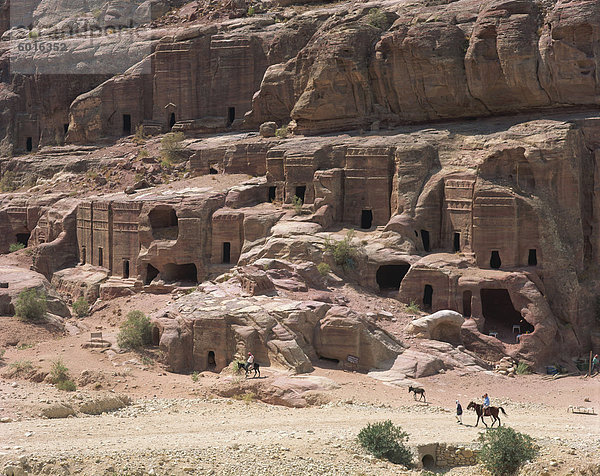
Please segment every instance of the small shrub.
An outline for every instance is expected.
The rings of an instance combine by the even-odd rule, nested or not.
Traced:
[[[161,141],[161,153],[163,160],[169,164],[177,163],[182,161],[184,157],[183,152],[184,148],[182,144],[185,137],[181,131],[176,133],[169,133],[164,136]]]
[[[326,276],[330,273],[331,269],[329,265],[326,263],[320,263],[317,267],[318,270],[321,275],[322,276]]]
[[[135,310],[128,313],[126,317],[126,321],[120,326],[120,331],[117,337],[118,344],[121,348],[130,349],[137,349],[152,342],[152,326],[148,317],[146,317],[144,313],[138,310]]]
[[[32,370],[33,366],[32,362],[28,360],[23,360],[25,361],[17,361],[10,364],[10,368],[13,369],[16,374],[23,372],[28,372]]]
[[[198,382],[199,378],[199,372],[195,371],[191,374],[191,378],[194,383]]]
[[[60,390],[67,391],[75,391],[77,388],[76,384],[71,380],[66,380],[55,383],[56,387]]]
[[[84,297],[80,297],[74,302],[72,306],[73,310],[78,318],[83,318],[88,316],[89,314],[89,305],[87,301]]]
[[[25,248],[25,245],[22,243],[11,243],[9,247],[9,252],[12,253],[20,250]]]
[[[17,346],[17,350],[25,350],[33,347],[33,344],[26,343],[22,343]]]
[[[58,359],[54,361],[53,360],[50,372],[50,381],[55,384],[69,380],[69,370],[61,359]]]
[[[294,196],[292,199],[292,204],[296,214],[301,214],[302,212],[302,210],[303,202],[301,198],[297,196]]]
[[[346,272],[346,270],[355,268],[357,264],[358,254],[358,250],[356,246],[352,244],[352,239],[355,233],[351,230],[347,234],[345,238],[339,241],[334,241],[329,238],[326,239],[325,246],[326,251],[332,253],[335,264],[341,266]]]
[[[386,15],[384,11],[378,8],[372,8],[367,15],[367,23],[372,26],[379,29],[383,30],[387,30],[389,26],[389,23]]]
[[[367,451],[378,458],[384,458],[395,464],[401,464],[408,467],[412,464],[412,455],[410,451],[404,444],[408,439],[408,434],[402,430],[399,426],[395,426],[389,419],[385,421],[369,424],[360,431],[358,435],[358,440],[361,446]]]
[[[17,190],[19,187],[16,174],[11,171],[6,171],[2,176],[0,180],[0,192],[11,192]]]
[[[247,16],[250,17],[254,16],[255,14],[255,8],[253,6],[249,6],[247,12]]]
[[[532,372],[529,366],[524,362],[519,362],[517,365],[515,370],[516,374],[523,375],[531,374]]]
[[[406,310],[410,313],[419,313],[421,310],[419,306],[415,301],[411,301],[407,307],[406,306]]]
[[[279,138],[286,138],[288,135],[288,126],[286,125],[276,129],[275,136]]]
[[[515,474],[521,465],[527,461],[533,459],[536,455],[539,449],[534,443],[530,436],[515,431],[515,430],[506,426],[488,430],[479,436],[479,440],[482,444],[481,450],[478,457],[483,466],[494,476],[506,476]]]
[[[21,292],[18,297],[15,306],[15,313],[17,317],[26,320],[39,320],[45,315],[47,307],[47,301],[45,293],[32,288]]]
[[[146,149],[142,149],[138,152],[137,156],[137,160],[138,159],[142,160],[141,159],[147,158],[149,157],[149,153]]]
[[[138,145],[144,144],[147,138],[145,133],[144,131],[144,127],[141,123],[136,129],[133,141]]]

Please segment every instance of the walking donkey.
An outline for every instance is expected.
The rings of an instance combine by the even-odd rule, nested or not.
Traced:
[[[412,391],[415,401],[418,393],[419,396],[420,394],[419,400],[423,399],[424,402],[426,402],[425,394],[425,390],[422,388],[409,386],[408,391],[410,394]]]
[[[471,409],[475,410],[478,416],[477,422],[475,426],[479,426],[478,425],[480,418],[486,427],[488,426],[485,422],[483,418],[485,416],[490,416],[494,419],[491,425],[491,428],[497,420],[498,422],[498,426],[501,426],[501,422],[499,416],[499,410],[505,415],[507,415],[505,411],[502,407],[495,407],[491,406],[487,408],[483,408],[483,405],[471,401],[467,407],[468,410]]]

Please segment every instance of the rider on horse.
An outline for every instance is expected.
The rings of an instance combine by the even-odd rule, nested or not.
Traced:
[[[489,416],[490,399],[487,393],[486,393],[482,396],[483,400],[483,407],[484,415]]]
[[[248,371],[253,370],[254,366],[254,355],[250,352],[248,352],[247,365],[247,367]]]

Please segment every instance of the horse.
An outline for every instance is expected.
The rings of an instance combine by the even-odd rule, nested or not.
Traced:
[[[260,378],[260,367],[258,363],[254,363],[252,368],[249,363],[238,361],[237,364],[237,372],[241,371],[243,369],[245,372],[246,377],[248,377],[248,373],[253,370],[254,372],[253,378],[257,376]]]
[[[471,409],[475,410],[478,416],[477,422],[475,426],[478,426],[479,420],[481,419],[487,429],[487,425],[482,417],[486,416],[490,416],[494,419],[491,425],[491,428],[497,420],[498,422],[498,426],[501,426],[501,422],[499,416],[499,410],[505,415],[507,415],[505,411],[502,407],[495,407],[491,406],[486,408],[484,408],[482,404],[474,403],[476,402],[471,401],[467,407],[468,410]]]
[[[408,391],[410,394],[412,391],[415,401],[418,393],[420,395],[419,400],[422,398],[424,402],[426,402],[425,391],[423,388],[409,386]]]

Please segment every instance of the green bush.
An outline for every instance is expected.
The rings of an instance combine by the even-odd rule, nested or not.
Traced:
[[[255,8],[253,6],[249,6],[251,7],[248,7],[247,14],[248,17],[251,17],[255,15]]]
[[[164,136],[161,141],[161,154],[165,163],[171,164],[181,162],[184,158],[183,150],[184,150],[182,143],[185,137],[182,132],[178,132],[174,133],[169,133]]]
[[[194,383],[198,382],[199,378],[199,372],[195,371],[191,374],[191,378]]]
[[[15,313],[17,317],[27,320],[39,320],[45,315],[47,307],[46,293],[32,288],[21,292],[18,296],[17,301],[15,304]]]
[[[20,250],[25,248],[25,245],[22,243],[11,243],[9,247],[9,252],[12,253]]]
[[[345,270],[356,268],[358,257],[358,250],[356,246],[352,244],[352,239],[355,233],[351,230],[347,234],[345,238],[339,241],[334,241],[329,238],[326,239],[325,244],[325,249],[333,255],[334,262]]]
[[[76,384],[71,380],[65,380],[57,383],[56,382],[56,386],[59,390],[68,391],[75,391],[77,388]]]
[[[534,443],[530,436],[515,431],[515,430],[506,426],[488,430],[479,436],[479,440],[482,444],[481,450],[478,457],[483,466],[494,476],[508,476],[516,473],[520,466],[527,461],[533,459],[536,455],[539,449]]]
[[[296,214],[301,214],[302,210],[303,202],[301,198],[297,196],[294,196],[292,199],[292,204]]]
[[[320,263],[317,267],[318,270],[321,275],[322,276],[326,276],[330,273],[331,269],[329,265],[326,263]]]
[[[80,297],[74,302],[72,306],[73,310],[78,318],[83,318],[88,316],[89,314],[89,305],[87,301],[84,297]]]
[[[407,312],[412,313],[419,313],[421,310],[419,306],[415,301],[411,301],[407,306],[406,308]]]
[[[389,26],[389,23],[387,18],[386,13],[378,8],[372,8],[367,15],[367,23],[372,26],[379,29],[383,30],[387,30]]]
[[[69,370],[60,358],[52,362],[50,373],[50,379],[52,383],[56,384],[63,381],[69,380]]]
[[[395,464],[401,464],[408,467],[412,464],[412,455],[410,451],[404,444],[408,439],[408,434],[402,430],[400,426],[396,426],[389,420],[386,421],[369,424],[360,431],[358,435],[358,440],[361,446],[367,451],[378,458],[384,458]]]
[[[288,126],[286,125],[276,129],[275,136],[279,138],[286,138],[288,135]]]
[[[126,317],[126,321],[120,326],[120,331],[117,337],[118,344],[121,348],[130,349],[137,349],[152,342],[152,326],[148,317],[146,317],[144,313],[138,310],[135,310],[128,313]]]
[[[0,180],[0,192],[11,192],[17,190],[19,186],[17,179],[17,175],[11,171],[6,171],[2,176]]]
[[[517,365],[515,370],[516,374],[522,375],[531,374],[532,372],[529,366],[524,362],[519,362]]]

